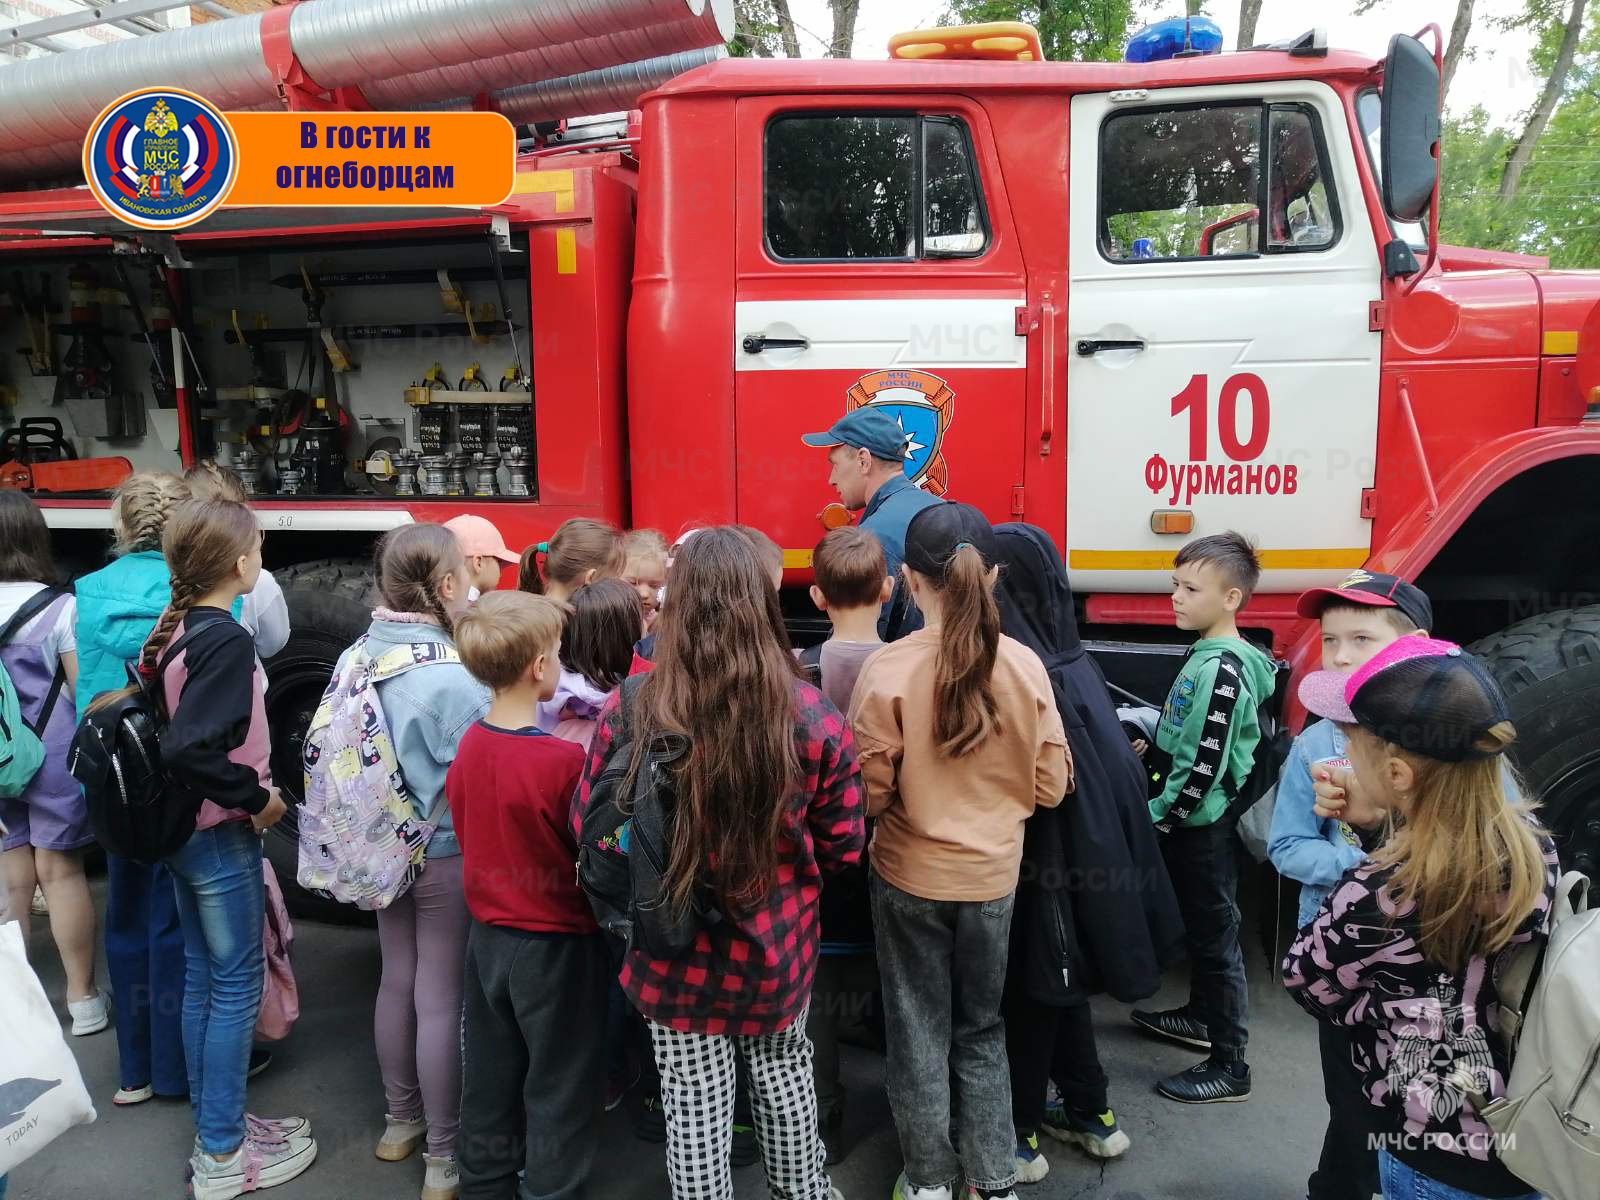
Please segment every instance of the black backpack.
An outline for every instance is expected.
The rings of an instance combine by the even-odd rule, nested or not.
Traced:
[[[162,765],[160,741],[169,721],[161,684],[162,672],[199,629],[183,632],[163,653],[153,678],[143,678],[132,663],[128,668],[130,687],[111,694],[106,703],[82,715],[69,751],[68,768],[84,789],[89,819],[97,840],[109,852],[141,864],[154,865],[183,847],[195,831],[200,801],[186,790],[172,785]]]
[[[670,961],[689,951],[700,931],[721,920],[714,906],[699,897],[680,913],[668,894],[664,879],[670,859],[676,802],[673,765],[687,755],[691,742],[681,733],[649,733],[645,760],[628,788],[628,775],[635,753],[631,701],[645,677],[624,682],[620,715],[621,731],[606,767],[592,785],[588,804],[579,821],[577,878],[602,929],[623,939],[629,949],[641,949],[654,959]]]

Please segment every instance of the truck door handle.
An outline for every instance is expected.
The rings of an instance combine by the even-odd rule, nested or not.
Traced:
[[[1147,347],[1143,339],[1122,340],[1112,339],[1079,339],[1076,344],[1076,353],[1080,356],[1091,356],[1103,351],[1124,350],[1142,351]]]
[[[743,336],[742,347],[745,353],[758,354],[767,349],[795,349],[804,350],[809,348],[809,340],[804,338],[780,338],[770,337],[760,334],[751,334]]]

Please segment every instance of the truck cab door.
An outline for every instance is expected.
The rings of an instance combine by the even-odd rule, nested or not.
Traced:
[[[1026,279],[985,114],[980,106],[959,97],[746,97],[737,105],[736,312],[730,352],[736,364],[737,519],[765,530],[785,547],[790,567],[804,567],[823,531],[816,514],[839,498],[828,484],[827,452],[801,445],[802,434],[827,429],[848,411],[865,404],[886,406],[907,432],[905,473],[919,488],[980,506],[995,520],[1005,520],[1022,481],[1027,339],[1017,334],[1017,310],[1026,304]]]
[[[1172,556],[1187,538],[1237,529],[1258,541],[1265,570],[1259,591],[1284,593],[1316,585],[1364,564],[1370,551],[1370,521],[1362,512],[1362,492],[1373,485],[1381,336],[1370,328],[1369,302],[1381,296],[1381,271],[1343,106],[1335,92],[1320,83],[1285,82],[1074,96],[1071,106],[1068,326],[1068,560],[1075,589],[1094,591],[1164,591],[1169,587]]]

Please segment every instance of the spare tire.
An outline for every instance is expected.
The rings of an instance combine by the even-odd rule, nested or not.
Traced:
[[[286,598],[292,633],[282,650],[265,663],[268,676],[267,714],[272,736],[272,773],[290,812],[268,832],[264,847],[282,885],[287,904],[294,915],[345,923],[366,922],[371,917],[348,905],[312,895],[297,886],[298,831],[297,810],[303,795],[302,749],[307,728],[342,652],[367,630],[371,622],[374,582],[370,560],[341,559],[306,562],[274,572]]]
[[[1542,805],[1540,816],[1556,837],[1564,868],[1581,870],[1593,880],[1600,881],[1600,719],[1600,605],[1554,612],[1524,620],[1471,646],[1472,651],[1487,660],[1508,699],[1518,734],[1511,754],[1531,793]]]

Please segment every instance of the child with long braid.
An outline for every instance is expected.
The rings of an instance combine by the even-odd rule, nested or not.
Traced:
[[[180,1021],[183,1004],[185,953],[171,875],[165,865],[146,866],[108,853],[108,880],[104,929],[108,972],[117,1008],[115,1026],[119,1056],[119,1088],[112,1099],[118,1106],[148,1101],[152,1096],[181,1097],[189,1090]],[[145,471],[131,476],[114,494],[111,507],[115,539],[115,558],[105,567],[76,580],[77,613],[74,632],[78,657],[75,710],[85,713],[97,695],[128,685],[127,667],[135,661],[170,598],[169,571],[161,550],[163,532],[172,511],[191,495],[187,486],[177,475]]]
[[[246,1080],[265,972],[261,933],[266,913],[260,834],[281,819],[287,808],[270,779],[270,738],[264,706],[265,680],[250,633],[229,614],[236,600],[254,588],[261,570],[261,534],[250,508],[233,500],[189,500],[179,505],[165,526],[161,549],[171,572],[170,601],[140,653],[138,672],[161,686],[170,721],[162,740],[163,764],[174,786],[198,804],[196,831],[182,849],[167,857],[185,941],[186,975],[182,1022],[190,1101],[198,1132],[190,1162],[192,1200],[222,1200],[289,1181],[307,1170],[318,1152],[306,1120],[264,1120],[245,1113]]]
[[[376,1044],[387,1104],[386,1128],[375,1150],[378,1159],[403,1161],[426,1137],[423,1200],[454,1200],[460,1186],[455,1156],[462,1089],[461,1027],[466,946],[470,920],[465,897],[460,852],[444,792],[446,776],[462,735],[487,713],[491,694],[459,663],[453,641],[454,621],[468,610],[469,581],[465,559],[456,535],[439,524],[413,524],[390,533],[379,545],[376,562],[380,602],[366,637],[366,650],[376,664],[393,651],[410,657],[411,669],[375,681],[397,761],[418,819],[434,824],[423,871],[403,895],[377,914],[383,971],[375,1013]]]

